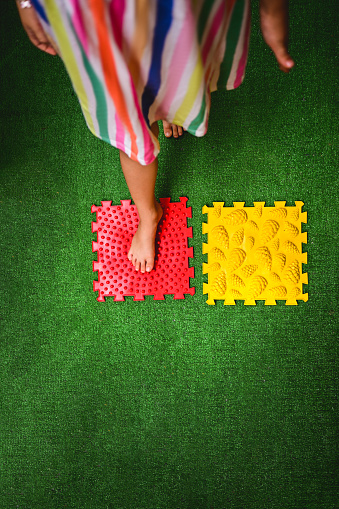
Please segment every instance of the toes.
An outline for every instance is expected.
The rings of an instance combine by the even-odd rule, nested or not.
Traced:
[[[154,260],[150,258],[142,262],[141,261],[140,268],[141,273],[149,272],[153,269],[154,265]]]
[[[164,133],[166,137],[171,137],[172,135],[172,129],[171,124],[166,121],[163,121],[163,125]]]
[[[165,136],[168,137],[174,136],[174,138],[177,138],[183,135],[183,132],[186,130],[181,126],[179,126],[175,124],[172,124],[164,120],[163,121],[163,128]]]
[[[128,260],[131,261],[131,262],[134,266],[134,256],[132,250],[132,246],[131,246],[129,251],[127,255]]]
[[[154,261],[151,259],[147,259],[146,261],[140,262],[136,260],[135,261],[133,264],[135,269],[135,271],[143,273],[147,272],[151,272],[154,266]]]
[[[146,272],[150,272],[153,268],[154,264],[154,261],[149,259],[149,260],[146,261]]]

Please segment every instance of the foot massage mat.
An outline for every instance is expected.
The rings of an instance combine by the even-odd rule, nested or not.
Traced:
[[[114,301],[124,301],[124,296],[134,296],[134,300],[141,301],[146,296],[154,296],[154,300],[164,300],[164,295],[173,294],[175,299],[183,299],[185,294],[194,295],[196,289],[190,286],[190,278],[194,278],[194,268],[188,266],[188,259],[193,256],[193,247],[188,247],[188,238],[192,236],[192,227],[187,228],[187,218],[191,217],[191,207],[186,208],[187,198],[182,197],[179,202],[171,203],[169,198],[160,199],[160,203],[163,209],[163,216],[159,223],[156,238],[156,249],[155,268],[149,273],[136,271],[127,257],[132,238],[137,229],[139,218],[137,210],[130,200],[121,200],[121,205],[112,206],[110,201],[102,201],[100,207],[93,205],[91,209],[92,213],[96,212],[96,222],[92,222],[92,231],[97,233],[97,242],[93,242],[92,251],[98,253],[98,260],[93,262],[93,271],[98,271],[98,280],[94,282],[94,290],[99,292],[97,300],[101,302],[105,301],[105,297],[114,296]]]
[[[254,202],[254,207],[245,207],[245,202],[234,202],[234,207],[224,207],[224,202],[215,202],[212,207],[203,206],[203,213],[208,215],[207,223],[203,223],[202,233],[208,235],[208,242],[203,244],[203,254],[208,254],[208,262],[203,264],[203,274],[208,273],[208,283],[204,283],[203,293],[208,295],[207,304],[214,305],[216,300],[224,300],[224,305],[234,305],[236,300],[243,300],[245,305],[256,305],[256,300],[265,300],[265,305],[275,305],[277,300],[285,300],[287,305],[297,305],[297,300],[308,301],[308,294],[303,292],[303,285],[308,283],[307,273],[302,273],[302,264],[307,264],[307,253],[302,251],[302,243],[307,244],[307,233],[302,231],[302,223],[307,223],[307,212],[302,212],[303,201],[296,201],[294,206],[285,206],[286,201],[275,201],[275,207],[265,207],[265,202]]]

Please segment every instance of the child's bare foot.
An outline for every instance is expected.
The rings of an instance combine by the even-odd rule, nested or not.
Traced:
[[[149,272],[154,268],[155,248],[155,238],[158,224],[162,216],[163,212],[162,207],[156,201],[156,211],[154,214],[150,214],[149,218],[145,217],[139,222],[138,228],[132,240],[132,243],[128,254],[128,258],[132,263],[136,271]]]
[[[164,133],[166,137],[171,137],[172,135],[176,138],[178,138],[180,136],[182,136],[184,130],[182,127],[175,124],[172,124],[164,120],[163,121],[163,127]]]

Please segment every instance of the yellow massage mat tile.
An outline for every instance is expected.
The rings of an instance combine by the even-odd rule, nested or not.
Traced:
[[[303,201],[296,201],[294,206],[286,206],[286,201],[276,201],[274,207],[265,207],[265,202],[254,202],[254,207],[245,207],[245,202],[234,202],[234,207],[225,207],[223,202],[214,202],[212,207],[203,206],[202,212],[208,215],[207,223],[203,223],[203,234],[208,234],[208,242],[203,244],[203,254],[208,254],[208,262],[203,264],[203,274],[208,273],[208,283],[204,283],[203,293],[208,295],[207,303],[213,305],[216,300],[224,300],[224,305],[234,305],[236,300],[244,300],[244,305],[255,305],[257,300],[265,300],[265,305],[275,305],[277,300],[285,300],[287,305],[297,305],[297,300],[308,301],[308,294],[303,292],[303,285],[308,283],[307,273],[302,273],[302,264],[307,264],[307,252],[302,252],[302,243],[307,244],[307,233],[302,231],[302,223],[307,223],[307,212],[302,212]]]

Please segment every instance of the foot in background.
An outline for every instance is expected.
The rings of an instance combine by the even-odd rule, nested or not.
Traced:
[[[175,138],[181,137],[184,131],[183,127],[168,122],[164,120],[162,121],[163,125],[164,135],[168,138],[173,136]]]

